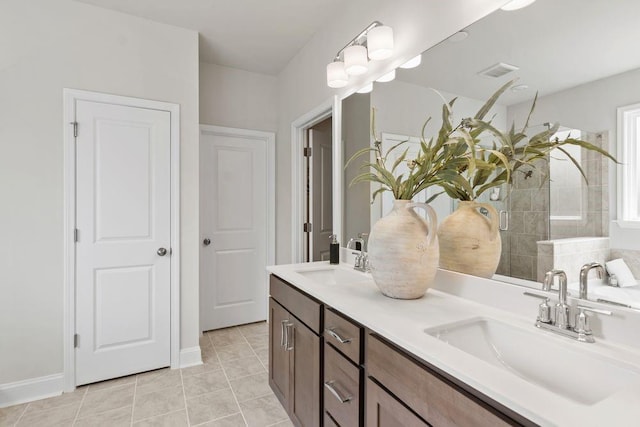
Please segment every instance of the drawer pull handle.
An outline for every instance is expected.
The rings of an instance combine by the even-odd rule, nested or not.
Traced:
[[[290,322],[285,323],[286,338],[285,345],[285,349],[286,351],[290,351],[294,350],[294,346],[295,336],[293,333],[294,328],[294,324]]]
[[[338,391],[334,388],[333,383],[334,385],[335,381],[328,381],[324,383],[325,388],[330,391],[331,394],[341,403],[345,403],[349,402],[354,398],[351,396],[345,397],[343,398]]]
[[[338,333],[335,332],[335,328],[329,328],[325,330],[329,335],[338,341],[342,344],[350,343],[352,340],[352,338],[345,338],[341,337]]]
[[[281,323],[281,339],[280,346],[282,347],[286,347],[287,343],[286,342],[286,336],[287,338],[286,331],[286,325],[288,322],[288,320],[282,320]]]

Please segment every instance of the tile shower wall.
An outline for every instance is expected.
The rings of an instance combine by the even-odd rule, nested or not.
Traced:
[[[579,273],[582,266],[587,263],[596,262],[603,264],[610,259],[610,243],[608,237],[582,237],[578,238],[569,238],[537,242],[537,249],[538,253],[537,258],[537,281],[542,282],[544,279],[545,272],[554,269],[559,269],[565,271],[569,283],[577,282],[579,279]]]
[[[581,164],[587,178],[586,182],[581,178],[582,190],[577,190],[582,197],[581,220],[564,220],[550,219],[550,239],[556,239],[591,236],[600,237],[609,235],[608,169],[610,160],[596,152],[582,149]],[[551,212],[562,211],[562,202],[569,197],[575,196],[575,192],[563,191],[562,187],[557,187],[551,184]],[[581,137],[591,143],[605,150],[609,150],[608,131],[595,133],[589,132],[583,132]],[[571,164],[566,168],[574,168]]]
[[[548,165],[546,161],[540,161],[535,164],[535,169],[530,167],[523,167],[516,172],[513,182],[513,187],[506,201],[509,207],[509,229],[501,232],[503,251],[497,273],[527,280],[535,280],[537,269],[537,249],[536,242],[549,239],[549,182],[544,180],[544,176],[548,175]]]

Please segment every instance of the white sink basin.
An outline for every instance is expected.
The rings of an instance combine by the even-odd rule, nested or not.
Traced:
[[[532,327],[531,332],[492,319],[476,318],[437,327],[426,329],[426,333],[486,362],[511,372],[529,382],[580,403],[591,405],[634,383],[640,382],[640,372],[634,368],[612,359],[589,352],[590,344],[569,342],[566,346],[559,343]]]
[[[347,268],[335,265],[337,266],[327,266],[298,270],[295,272],[321,285],[337,285],[341,284],[361,282],[370,280],[370,276],[365,273],[356,271],[351,268]]]

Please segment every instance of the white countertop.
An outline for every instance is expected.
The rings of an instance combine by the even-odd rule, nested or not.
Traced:
[[[541,334],[548,339],[581,352],[588,352],[618,361],[640,373],[640,351],[631,347],[620,345],[599,338],[594,344],[583,343],[536,329],[533,325],[538,301],[533,301],[532,310],[522,314],[506,311],[431,288],[423,298],[415,300],[397,300],[383,296],[368,275],[362,282],[336,285],[320,284],[298,273],[302,269],[326,269],[330,265],[325,262],[271,266],[267,270],[312,296],[341,312],[419,358],[444,371],[498,402],[536,423],[546,426],[640,426],[640,382],[635,383],[592,405],[586,405],[553,393],[512,373],[483,361],[424,332],[425,329],[477,317],[492,319]],[[464,280],[469,281],[469,276],[440,270],[435,279],[438,288],[457,287]],[[554,354],[530,354],[531,358],[553,359]],[[473,278],[483,282],[484,286],[493,281]],[[344,263],[337,268],[352,268]],[[498,287],[505,284],[495,282]]]

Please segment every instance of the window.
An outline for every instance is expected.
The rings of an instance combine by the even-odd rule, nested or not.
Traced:
[[[617,216],[618,222],[621,226],[640,228],[640,109],[640,103],[618,108],[618,141],[617,160],[621,163],[616,166],[618,171]]]

